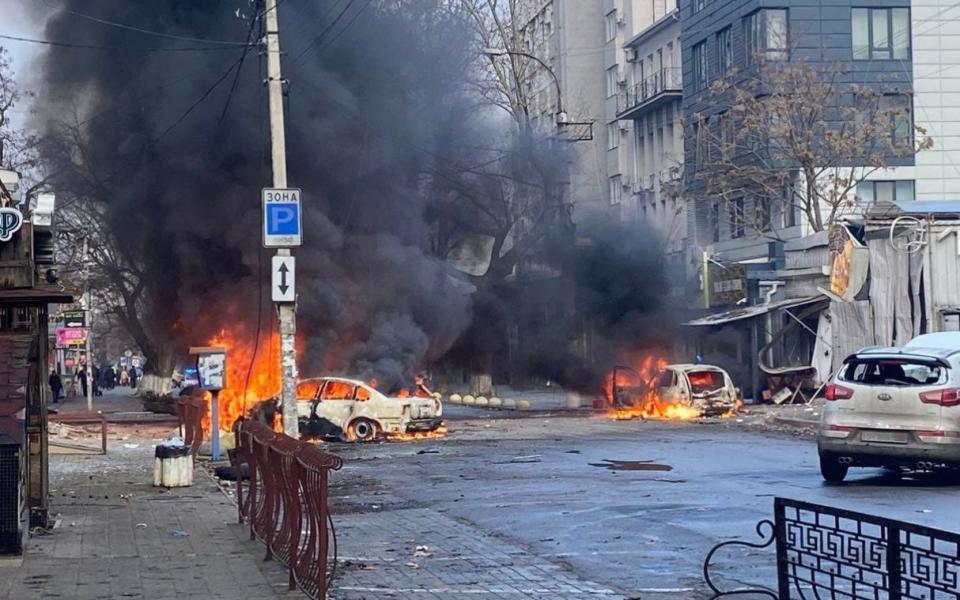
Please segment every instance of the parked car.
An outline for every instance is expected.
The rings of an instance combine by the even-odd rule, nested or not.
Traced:
[[[338,377],[325,377],[301,380],[296,387],[300,434],[310,437],[337,438],[352,441],[371,441],[385,436],[434,431],[442,425],[442,404],[438,398],[414,394],[407,396],[387,396],[364,382]],[[280,410],[280,398],[273,398],[258,405],[252,412],[253,417],[271,423]]]
[[[850,466],[869,467],[912,468],[926,470],[942,467],[960,467],[960,334],[938,334],[919,336],[903,347],[870,347],[846,358],[841,368],[826,388],[826,401],[818,434],[818,449],[822,476],[828,482],[839,483],[846,477]]]
[[[667,366],[660,374],[657,380],[658,401],[666,405],[677,404],[699,409],[703,416],[714,416],[728,413],[736,408],[739,394],[727,372],[720,367],[702,364],[673,364]]]

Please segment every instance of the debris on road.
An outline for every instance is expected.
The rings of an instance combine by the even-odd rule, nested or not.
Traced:
[[[637,460],[633,461],[604,459],[603,463],[587,463],[591,466],[606,468],[610,470],[651,471],[672,471],[673,467],[669,465],[657,463],[651,460]]]
[[[542,455],[526,455],[524,456],[516,456],[508,460],[504,461],[499,461],[491,464],[514,464],[537,463],[542,462]]]

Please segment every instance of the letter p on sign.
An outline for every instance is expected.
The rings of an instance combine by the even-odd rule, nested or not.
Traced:
[[[301,209],[301,189],[283,189],[265,188],[262,192],[263,207],[264,211],[263,218],[264,227],[263,236],[263,247],[287,247],[300,246],[302,242]]]

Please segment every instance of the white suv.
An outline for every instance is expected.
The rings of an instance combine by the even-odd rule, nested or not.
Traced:
[[[826,481],[837,484],[844,479],[850,466],[931,469],[941,467],[960,467],[960,333],[937,333],[919,336],[903,347],[870,347],[850,356],[826,389],[826,404],[822,414],[818,440],[821,473]]]

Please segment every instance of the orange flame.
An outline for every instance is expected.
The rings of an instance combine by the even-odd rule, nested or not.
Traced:
[[[689,420],[701,417],[701,411],[694,407],[675,402],[669,403],[659,396],[657,379],[668,365],[668,360],[654,355],[647,355],[629,368],[618,368],[606,375],[603,387],[612,418],[619,420],[642,418],[677,420]]]
[[[219,426],[222,431],[230,431],[238,418],[246,415],[255,404],[262,400],[278,395],[282,387],[279,365],[280,339],[278,333],[273,333],[270,339],[261,344],[259,349],[254,345],[252,336],[241,335],[234,331],[223,330],[220,334],[209,340],[209,345],[227,348],[227,363],[224,387],[218,394],[219,410]],[[203,426],[204,432],[209,433],[211,426],[209,414],[204,416]],[[276,418],[274,428],[281,427],[280,420]]]

